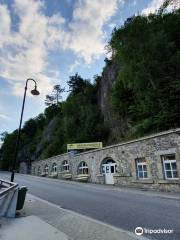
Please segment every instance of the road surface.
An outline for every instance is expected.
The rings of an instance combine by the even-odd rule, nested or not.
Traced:
[[[28,192],[34,195],[65,208],[104,222],[128,231],[133,232],[136,227],[141,227],[151,229],[174,229],[174,234],[157,234],[145,235],[149,238],[154,239],[161,239],[180,240],[180,200],[158,196],[155,194],[140,193],[140,191],[127,191],[122,189],[118,189],[110,186],[102,186],[93,184],[77,183],[69,181],[63,181],[56,179],[43,178],[27,175],[16,174],[14,181],[20,184],[28,187]],[[0,172],[0,178],[10,179],[10,173]]]

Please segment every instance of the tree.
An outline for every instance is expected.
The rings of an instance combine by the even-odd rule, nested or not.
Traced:
[[[114,59],[122,63],[122,65],[120,69],[112,91],[112,101],[115,111],[118,111],[120,116],[130,119],[131,124],[131,128],[135,129],[136,134],[135,136],[147,134],[153,132],[160,131],[176,127],[180,125],[180,72],[178,67],[180,64],[180,46],[179,44],[180,34],[178,30],[180,23],[180,9],[171,13],[145,16],[138,16],[134,18],[119,29],[114,30],[110,44],[115,53]]]
[[[50,106],[54,104],[54,100],[55,100],[54,96],[50,95],[46,95],[45,104],[46,106]]]
[[[3,141],[7,138],[8,134],[8,133],[9,132],[5,131],[1,133],[0,136],[0,140]]]
[[[112,75],[111,81],[112,87],[110,92],[107,96],[107,101],[109,105],[114,107],[114,113],[111,108],[113,124],[119,118],[118,124],[122,124],[121,131],[118,135],[119,140],[132,138],[180,126],[180,34],[179,28],[180,24],[180,10],[164,14],[152,14],[148,16],[140,16],[134,17],[125,22],[124,26],[118,29],[114,29],[109,45],[109,49],[113,51],[112,59],[106,64],[103,76],[95,76],[93,84],[79,75],[71,76],[68,82],[70,93],[65,101],[60,103],[62,90],[58,85],[54,86],[52,96],[48,97],[50,104],[45,108],[44,114],[40,114],[37,118],[31,119],[24,124],[22,131],[19,159],[36,159],[41,158],[41,159],[65,152],[67,143],[97,141],[110,142],[109,134],[109,130],[105,123],[99,107],[98,97],[103,81],[107,75]],[[12,133],[3,135],[3,144],[0,151],[1,158],[0,163],[2,168],[7,170],[13,157],[15,142],[17,135],[17,131]],[[118,118],[113,117],[117,114]],[[107,124],[111,122],[111,118]]]
[[[172,6],[175,10],[176,9],[180,7],[180,3],[179,0],[164,0],[164,2],[160,8],[159,8],[158,12],[160,15],[163,14],[168,7],[168,6]]]
[[[3,146],[2,144],[1,150],[0,167],[0,168],[4,170],[8,170],[10,167],[12,163],[12,161],[14,157],[15,147],[18,131],[16,129],[14,132],[10,134],[6,134],[6,137],[4,139]]]
[[[60,99],[62,99],[61,93],[62,94],[64,91],[65,93],[65,88],[61,88],[61,86],[59,85],[55,85],[53,89],[54,94],[56,99],[56,104],[58,105]]]
[[[61,95],[65,90],[63,87],[62,89],[60,85],[55,85],[53,88],[53,90],[51,94],[50,95],[46,95],[45,104],[46,106],[50,106],[54,104],[58,105],[60,100],[61,98],[62,100],[62,96]]]
[[[82,92],[87,82],[87,81],[82,79],[82,77],[78,75],[78,74],[77,72],[74,76],[70,76],[70,80],[67,82],[69,87],[69,91],[71,91],[72,95]]]
[[[59,107],[57,105],[53,104],[51,105],[45,109],[44,114],[46,119],[46,123],[49,123],[50,120],[57,115],[59,111]]]
[[[25,133],[27,137],[28,136],[30,138],[32,138],[35,134],[37,130],[37,123],[35,119],[29,119],[29,120],[25,122],[23,128],[22,133]]]

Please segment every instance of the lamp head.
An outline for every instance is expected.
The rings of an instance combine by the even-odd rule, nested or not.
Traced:
[[[31,94],[34,95],[39,95],[41,93],[37,90],[37,86],[35,84],[35,87],[32,91],[31,89]]]

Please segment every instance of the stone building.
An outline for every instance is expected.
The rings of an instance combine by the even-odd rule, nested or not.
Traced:
[[[180,192],[180,129],[171,130],[131,141],[105,147],[101,149],[93,150],[77,154],[73,156],[67,153],[43,160],[32,162],[31,174],[40,176],[82,181],[104,184],[113,184],[122,186],[137,187],[145,189],[154,189],[164,191],[171,191]]]

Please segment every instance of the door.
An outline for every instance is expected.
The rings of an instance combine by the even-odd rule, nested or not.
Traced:
[[[109,164],[104,164],[102,165],[103,173],[105,177],[105,183],[108,184],[114,184],[114,180],[113,175],[115,173],[115,169],[116,163],[107,163]]]

